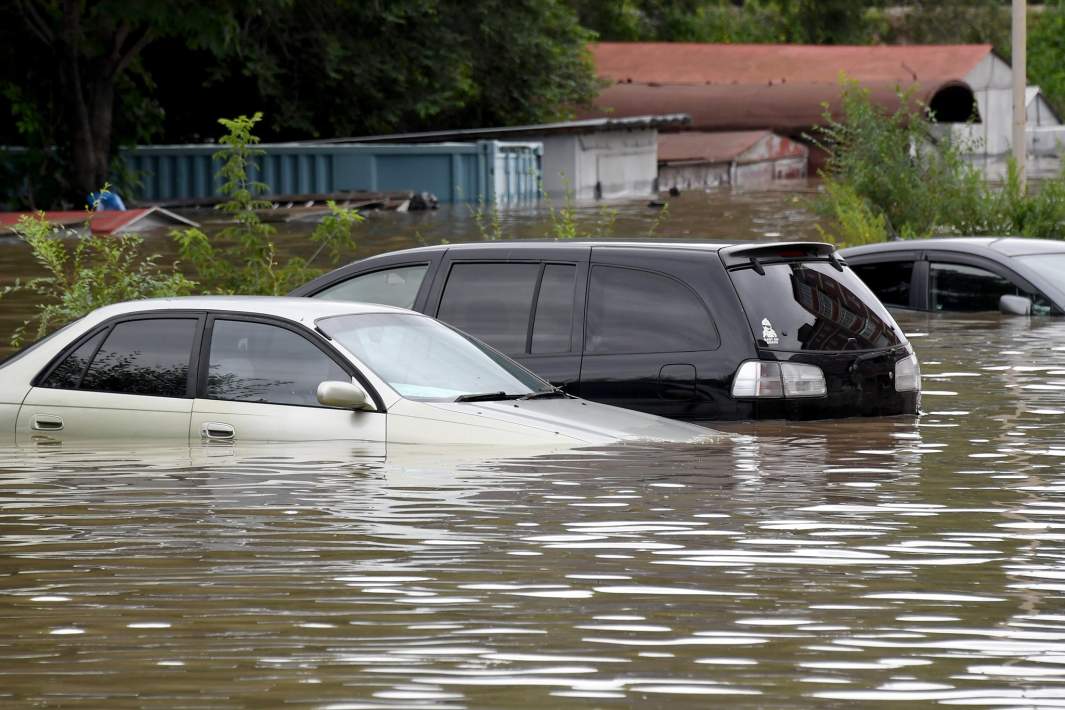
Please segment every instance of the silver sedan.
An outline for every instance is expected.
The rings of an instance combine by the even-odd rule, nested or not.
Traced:
[[[499,352],[425,315],[387,306],[269,297],[193,297],[129,302],[103,307],[0,363],[0,440],[53,443],[71,440],[284,441],[355,440],[403,444],[533,446],[597,445],[630,440],[689,442],[713,441],[723,435],[708,429],[567,396]]]

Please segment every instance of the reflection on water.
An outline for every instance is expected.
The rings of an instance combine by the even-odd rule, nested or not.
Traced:
[[[0,706],[271,707],[286,703],[323,708],[612,707],[885,707],[916,703],[1004,707],[1065,707],[1065,320],[909,314],[898,319],[923,361],[923,417],[822,422],[729,424],[737,439],[710,447],[633,447],[548,454],[522,460],[469,451],[445,460],[438,451],[367,446],[203,447],[126,451],[46,447],[0,450]],[[616,233],[734,238],[816,238],[813,219],[793,193],[712,194],[675,199],[665,221],[639,202],[621,206]],[[473,221],[458,208],[452,212],[371,215],[360,238],[360,257],[422,243],[475,239]],[[0,286],[35,269],[24,246],[0,242]],[[544,234],[547,218],[519,210],[503,213],[507,228],[520,237]],[[0,307],[0,333],[8,333],[32,311],[22,296]],[[298,232],[283,237],[294,254],[305,249]],[[151,237],[149,248],[166,250],[165,238]]]
[[[294,703],[324,708],[639,707],[879,707],[910,703],[1012,707],[1065,706],[1065,522],[1065,321],[908,315],[898,318],[922,359],[926,387],[922,418],[729,425],[737,439],[710,447],[636,447],[564,452],[518,460],[469,451],[448,460],[433,452],[347,445],[286,448],[213,446],[151,451],[87,451],[45,447],[0,451],[0,574],[5,596],[0,611],[0,702],[13,705],[244,707]]]

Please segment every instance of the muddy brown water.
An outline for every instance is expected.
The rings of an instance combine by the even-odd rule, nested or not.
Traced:
[[[517,457],[511,452],[445,452],[340,444],[275,448],[268,446],[85,449],[44,447],[0,450],[0,705],[14,707],[368,708],[733,707],[737,708],[974,706],[1062,707],[1065,698],[1065,319],[899,315],[923,362],[923,416],[827,422],[732,424],[732,440],[710,447],[621,447]],[[2,267],[26,263],[9,244],[0,248]],[[732,228],[756,230],[748,210]]]

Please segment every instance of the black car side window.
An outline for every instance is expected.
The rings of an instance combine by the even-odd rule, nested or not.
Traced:
[[[300,335],[284,328],[264,323],[218,319],[213,323],[207,379],[206,397],[212,399],[286,405],[321,406],[317,399],[317,386],[324,381],[351,381],[351,376],[315,345]]]
[[[886,305],[906,307],[910,307],[910,298],[911,286],[914,264],[913,260],[903,261],[881,262],[865,264],[852,265],[852,269],[877,297]]]
[[[1021,288],[1005,277],[984,269],[968,265],[932,262],[929,270],[930,304],[932,311],[997,311],[999,307],[999,300],[1002,295],[1016,295],[1028,297],[1038,306],[1046,301],[1038,294],[1033,294]]]
[[[585,346],[585,354],[602,354],[680,352],[714,349],[720,345],[719,337],[710,315],[696,293],[680,281],[664,275],[638,269],[595,265],[591,270]]]
[[[576,271],[575,265],[557,264],[549,264],[545,266],[539,289],[532,333],[530,353],[535,354],[569,353],[572,349],[573,316],[575,297]]]
[[[535,263],[459,263],[452,267],[442,296],[437,318],[458,328],[509,354],[523,354],[525,349],[534,292],[541,266]]]
[[[80,389],[104,392],[165,397],[188,397],[188,375],[193,345],[199,321],[194,318],[159,318],[119,322],[110,331],[81,380]]]
[[[328,300],[362,302],[380,304],[412,309],[420,287],[429,267],[428,263],[384,269],[356,276],[317,293],[312,297]]]

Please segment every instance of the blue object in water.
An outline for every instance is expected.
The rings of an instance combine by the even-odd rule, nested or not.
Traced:
[[[127,209],[122,199],[116,192],[109,190],[102,190],[102,191],[90,193],[88,197],[88,204],[92,207],[94,211],[124,211]]]

